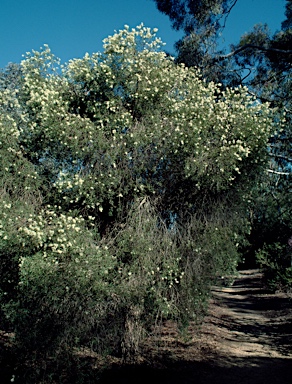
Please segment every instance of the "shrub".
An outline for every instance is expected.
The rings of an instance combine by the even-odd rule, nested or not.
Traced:
[[[282,290],[291,290],[292,286],[292,256],[291,247],[287,244],[283,244],[278,242],[278,243],[269,244],[265,244],[262,249],[258,251],[256,255],[257,261],[260,266],[263,270],[266,283],[269,289],[273,291]]]
[[[61,67],[48,46],[28,54],[21,64],[21,74],[18,86],[0,90],[0,156],[4,166],[0,171],[0,254],[2,258],[0,289],[3,314],[14,328],[18,345],[24,355],[50,357],[72,352],[75,347],[87,346],[100,353],[122,353],[129,358],[138,351],[140,342],[160,319],[172,318],[184,325],[203,313],[210,286],[216,274],[235,270],[238,258],[238,247],[249,229],[246,220],[246,197],[265,161],[266,146],[272,127],[272,113],[267,105],[258,104],[242,87],[222,92],[219,84],[205,84],[197,70],[178,65],[160,49],[161,42],[150,29],[142,25],[132,30],[127,27],[105,40],[104,52],[71,61]]]

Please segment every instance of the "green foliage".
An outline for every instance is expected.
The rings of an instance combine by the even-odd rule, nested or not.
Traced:
[[[269,288],[274,291],[281,290],[291,290],[292,286],[292,253],[290,245],[284,245],[281,243],[274,243],[266,246],[266,243],[263,248],[257,253],[256,257],[259,264],[263,269],[265,273],[265,277],[266,283]]]
[[[86,346],[102,354],[121,353],[128,358],[136,354],[144,336],[153,329],[158,320],[172,318],[184,325],[202,315],[211,284],[216,275],[234,271],[239,258],[238,249],[249,228],[246,218],[246,202],[249,190],[265,163],[267,141],[274,126],[272,110],[248,95],[246,88],[220,90],[222,86],[205,82],[197,71],[177,64],[160,50],[161,42],[150,29],[142,25],[132,30],[127,27],[104,41],[104,52],[73,60],[62,67],[46,45],[40,52],[32,52],[21,64],[21,76],[17,87],[1,89],[0,95],[3,111],[0,120],[0,156],[4,165],[0,172],[0,253],[2,260],[0,281],[2,314],[15,330],[17,343],[23,355],[50,357],[72,352],[74,348]]]

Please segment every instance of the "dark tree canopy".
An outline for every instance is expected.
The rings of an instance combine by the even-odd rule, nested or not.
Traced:
[[[213,26],[213,28],[218,29],[224,20],[224,18],[229,12],[236,2],[238,0],[153,0],[156,2],[158,10],[168,16],[172,23],[173,28],[177,30],[182,29],[187,33],[188,33],[202,26],[206,25]]]
[[[284,20],[282,24],[282,28],[283,30],[287,30],[292,28],[292,1],[290,0],[286,0],[286,10],[285,12],[286,20]]]

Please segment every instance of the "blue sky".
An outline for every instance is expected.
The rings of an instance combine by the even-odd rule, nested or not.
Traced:
[[[72,58],[82,57],[86,52],[91,53],[102,50],[102,40],[127,24],[131,27],[138,25],[142,22],[146,26],[159,28],[158,35],[167,44],[165,48],[168,52],[173,52],[173,44],[183,35],[171,29],[168,17],[160,13],[156,8],[155,2],[151,0],[35,0],[1,0],[0,17],[0,67],[4,67],[10,62],[20,62],[26,51],[37,50],[44,44],[48,44],[55,55],[65,62]],[[284,17],[285,0],[238,0],[228,20],[224,36],[226,44],[236,42],[241,34],[248,31],[256,22],[268,23],[272,31],[279,29]]]

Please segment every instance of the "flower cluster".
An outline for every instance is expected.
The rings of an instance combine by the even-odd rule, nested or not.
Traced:
[[[23,246],[27,243],[34,244],[36,251],[41,251],[44,258],[49,255],[53,255],[57,264],[60,261],[65,261],[67,257],[70,261],[74,258],[78,259],[78,256],[82,256],[86,253],[83,240],[84,236],[84,219],[81,217],[75,217],[69,214],[58,213],[59,207],[48,207],[40,211],[37,215],[30,214],[22,226],[19,226],[18,230],[23,238]],[[91,233],[86,231],[87,242],[91,238]]]

